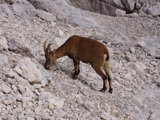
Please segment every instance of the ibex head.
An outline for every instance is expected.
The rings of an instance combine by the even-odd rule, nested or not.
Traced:
[[[44,67],[46,67],[44,68],[49,70],[52,65],[53,67],[54,62],[55,64],[56,58],[54,52],[55,50],[52,51],[50,45],[51,47],[52,43],[49,43],[46,49],[46,45],[47,39],[44,44],[44,48],[45,56],[46,60],[45,65]]]

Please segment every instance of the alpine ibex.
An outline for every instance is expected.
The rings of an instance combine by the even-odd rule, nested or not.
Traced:
[[[111,79],[109,69],[109,54],[108,50],[105,45],[93,39],[74,35],[75,36],[71,36],[65,43],[55,50],[52,51],[50,47],[51,45],[52,44],[48,44],[47,48],[46,45],[47,39],[44,44],[45,59],[46,57],[45,67],[46,69],[50,69],[50,67],[54,64],[57,59],[63,56],[67,56],[73,59],[75,70],[73,77],[75,80],[80,72],[79,67],[80,60],[81,61],[85,63],[90,63],[92,67],[93,67],[97,74],[101,76],[103,80],[103,88],[99,91],[104,92],[107,88],[107,79],[109,83],[109,91],[111,94],[113,90],[112,88]],[[105,74],[103,71],[104,68]]]

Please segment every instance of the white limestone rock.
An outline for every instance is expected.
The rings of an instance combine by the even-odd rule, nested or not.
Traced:
[[[160,6],[154,6],[149,8],[148,9],[148,13],[154,16],[159,16],[160,14]],[[159,5],[160,5],[160,4],[159,3]]]
[[[122,17],[126,15],[126,11],[119,9],[118,8],[115,12],[116,15],[120,17]]]
[[[7,41],[5,37],[1,36],[0,39],[1,43],[0,41],[0,48],[2,46],[3,49],[6,50],[8,49]]]
[[[10,93],[11,92],[12,92],[11,88],[8,86],[4,84],[1,85],[1,90],[6,94]]]
[[[8,64],[8,56],[0,53],[0,61],[1,65],[7,66]]]
[[[145,48],[145,44],[146,45],[144,41],[139,41],[141,42],[138,42],[137,46],[139,46],[143,48],[144,46]]]
[[[131,53],[134,54],[135,54],[135,50],[136,51],[134,47],[131,47],[130,50]]]
[[[63,108],[64,102],[64,100],[57,97],[48,92],[45,92],[41,93],[41,94],[39,98],[41,100],[45,100],[45,101],[49,103],[47,104],[53,104],[55,106],[59,108]],[[52,109],[52,106],[50,105],[51,107]]]
[[[20,94],[16,94],[16,96],[15,96],[18,101],[21,101],[22,99],[22,95]]]
[[[133,69],[137,71],[139,73],[144,73],[144,71],[146,68],[146,66],[141,62],[136,62],[132,64]]]
[[[53,21],[56,21],[56,17],[51,13],[41,10],[37,10],[36,13],[37,16],[47,21],[51,21],[49,22]]]
[[[40,70],[36,67],[38,66],[32,62],[31,59],[26,57],[26,58],[19,60],[17,66],[21,68],[23,74],[21,75],[27,80],[28,80],[29,83],[33,85],[34,84],[39,84],[44,87],[45,85],[45,80],[44,82],[43,77]]]

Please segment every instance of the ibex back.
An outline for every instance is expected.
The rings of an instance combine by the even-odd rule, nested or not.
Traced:
[[[73,77],[75,80],[80,72],[79,65],[80,61],[84,62],[85,63],[90,63],[98,75],[100,75],[103,80],[103,88],[99,91],[104,92],[107,88],[107,79],[109,83],[109,91],[111,94],[113,90],[112,88],[111,79],[109,69],[109,53],[105,45],[93,39],[75,35],[73,36],[72,36],[62,45],[57,49],[52,51],[50,47],[51,45],[52,44],[48,44],[47,48],[46,45],[47,39],[44,44],[44,49],[46,61],[45,66],[46,69],[50,69],[51,65],[52,67],[53,65],[57,59],[63,56],[67,56],[73,59],[75,70]],[[104,68],[105,74],[103,71]]]

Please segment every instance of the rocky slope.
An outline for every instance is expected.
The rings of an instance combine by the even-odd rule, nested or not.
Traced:
[[[18,0],[1,0],[0,3],[0,84],[0,119],[5,120],[21,120],[25,119],[30,120],[50,119],[55,120],[63,119],[80,120],[144,120],[159,120],[160,116],[160,45],[160,22],[159,15],[154,15],[142,10],[144,12],[136,12],[137,16],[124,13],[124,17],[113,17],[87,11],[74,7],[71,0],[44,0]],[[45,59],[43,49],[44,41],[49,38],[53,44],[52,48],[56,48],[59,46],[69,37],[75,34],[93,38],[105,44],[110,52],[110,69],[113,82],[113,94],[107,93],[102,93],[98,91],[102,88],[102,80],[95,72],[91,66],[81,62],[80,69],[81,72],[76,81],[71,78],[74,69],[72,60],[66,57],[64,57],[58,60],[50,71],[44,69],[44,65]],[[141,0],[145,5],[145,10],[153,9],[158,12],[159,1]]]

